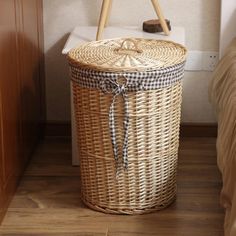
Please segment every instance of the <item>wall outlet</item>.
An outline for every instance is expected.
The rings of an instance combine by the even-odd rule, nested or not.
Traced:
[[[205,71],[214,71],[214,70],[216,67],[219,61],[219,53],[217,52],[210,51],[208,52],[203,52],[203,59],[202,63],[203,67],[202,69]]]
[[[217,64],[219,61],[219,53],[214,51],[189,51],[187,58],[187,60],[185,70],[188,71],[213,71],[217,65]]]

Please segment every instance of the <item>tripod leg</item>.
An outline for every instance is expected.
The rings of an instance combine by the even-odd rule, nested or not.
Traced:
[[[164,32],[167,35],[171,34],[170,33],[169,29],[166,22],[163,14],[159,3],[158,0],[151,0],[154,8],[159,19]]]
[[[106,28],[108,25],[108,23],[110,16],[112,8],[112,0],[110,0],[108,11],[106,20],[105,25]]]
[[[107,17],[109,7],[110,3],[111,0],[103,0],[101,14],[100,12],[100,16],[98,28],[96,39],[96,40],[100,40],[103,32],[104,30],[105,25]]]

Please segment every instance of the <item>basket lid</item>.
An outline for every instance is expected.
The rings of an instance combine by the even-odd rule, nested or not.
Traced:
[[[93,70],[106,71],[143,71],[156,70],[173,66],[182,63],[186,60],[186,55],[187,51],[186,48],[179,44],[170,41],[136,38],[122,38],[118,39],[112,39],[89,42],[71,50],[68,55],[69,62],[76,64],[81,67],[86,67]]]

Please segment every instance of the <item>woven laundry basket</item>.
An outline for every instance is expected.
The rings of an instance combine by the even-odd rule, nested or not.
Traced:
[[[186,54],[186,49],[180,45],[169,41],[151,40],[135,38],[131,39],[114,39],[98,41],[85,44],[69,52],[68,57],[73,87],[73,93],[81,174],[82,198],[85,204],[91,208],[107,213],[124,214],[140,214],[162,209],[172,203],[176,194],[176,177],[179,137],[182,89],[181,81],[183,77]]]

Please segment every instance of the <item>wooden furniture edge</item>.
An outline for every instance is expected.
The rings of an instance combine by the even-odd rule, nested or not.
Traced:
[[[181,124],[180,133],[180,137],[217,137],[217,124],[215,123],[183,123]],[[54,136],[63,137],[71,137],[71,123],[68,121],[63,122],[53,121],[48,121],[45,125],[45,130],[44,135],[50,137],[56,137]]]

